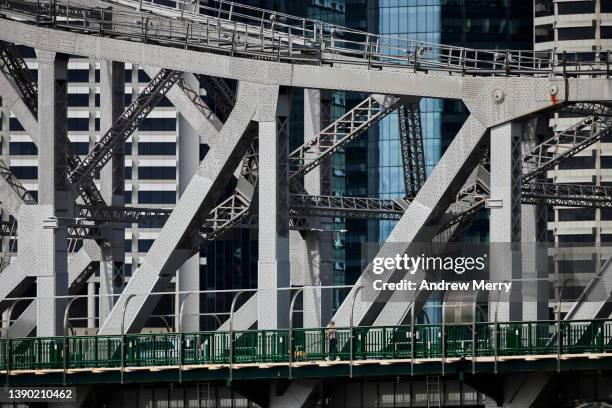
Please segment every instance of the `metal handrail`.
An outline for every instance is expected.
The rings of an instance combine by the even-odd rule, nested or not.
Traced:
[[[258,58],[262,56],[297,63],[316,60],[323,64],[339,62],[371,68],[392,67],[417,71],[439,71],[465,75],[506,76],[519,75],[544,77],[554,73],[560,76],[595,75],[606,76],[609,66],[603,61],[574,62],[559,58],[548,52],[505,50],[479,50],[448,46],[366,33],[313,20],[285,17],[295,23],[285,24],[278,21],[278,13],[261,10],[262,15],[256,18],[234,12],[230,15],[222,12],[213,17],[207,14],[197,15],[185,12],[186,18],[180,19],[181,10],[143,4],[148,12],[138,11],[137,1],[115,0],[110,2],[122,6],[131,5],[134,11],[97,9],[71,5],[65,0],[54,9],[46,2],[21,1],[5,0],[0,5],[7,19],[18,17],[20,22],[42,25],[47,21],[54,21],[54,28],[104,36],[110,34],[117,38],[138,39],[146,43],[212,52],[219,51],[236,56]],[[237,16],[245,22],[238,21]]]

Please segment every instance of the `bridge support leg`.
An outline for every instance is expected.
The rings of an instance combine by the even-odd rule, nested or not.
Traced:
[[[549,296],[547,258],[547,205],[531,205],[523,204],[521,208],[521,241],[523,288],[523,321],[549,320]],[[523,139],[521,143],[523,152],[529,152],[543,140],[549,136],[549,114],[542,113],[529,120],[524,124],[522,133]]]
[[[490,210],[490,240],[491,244],[490,273],[490,280],[494,282],[513,281],[510,293],[491,292],[491,320],[505,321],[521,319],[521,269],[520,252],[517,246],[521,239],[521,217],[520,186],[521,166],[520,162],[521,146],[521,125],[515,122],[510,122],[496,126],[491,129],[491,198],[489,202]]]
[[[308,231],[301,234],[291,231],[298,243],[298,264],[302,265],[303,281],[303,286],[321,286],[332,285],[332,232],[322,231]],[[303,293],[303,327],[318,327],[325,326],[331,317],[333,295],[332,290],[319,290],[305,289]],[[321,131],[323,111],[322,91],[318,90],[304,89],[304,142],[308,142]],[[307,192],[312,195],[326,195],[332,193],[326,190],[330,183],[330,160],[326,160],[326,165],[318,166],[304,176],[304,186]],[[324,224],[331,225],[331,218],[320,218],[313,221],[312,227],[318,229],[324,229]]]
[[[199,166],[200,136],[194,130],[185,117],[179,113],[178,124],[178,152],[179,194],[182,195],[194,174]],[[200,290],[200,268],[199,261],[200,257],[199,252],[184,262],[177,273],[175,288],[181,292]],[[183,331],[188,332],[200,331],[199,321],[200,303],[199,295],[193,294],[186,300],[182,325]],[[199,90],[200,85],[194,75],[188,75],[183,78],[189,87],[195,90]],[[177,301],[176,314],[180,309],[180,305],[186,294],[176,296]],[[175,329],[178,329],[178,320],[175,319]]]
[[[125,253],[124,236],[125,232],[123,227],[113,223],[108,232],[108,242],[102,248],[102,262],[100,262],[100,283],[98,300],[100,321],[104,320],[110,311],[116,299],[113,295],[117,295],[122,288],[124,275]],[[109,129],[113,123],[124,111],[124,105],[125,81],[124,76],[125,64],[120,62],[100,61],[100,127],[104,130]],[[105,202],[113,206],[123,206],[125,202],[124,194],[125,184],[124,163],[125,159],[124,144],[120,144],[113,149],[112,158],[101,171],[101,182],[100,189]]]
[[[34,212],[37,228],[41,232],[38,240],[37,267],[35,273],[37,277],[37,336],[54,336],[62,333],[63,301],[58,301],[52,297],[67,294],[68,284],[67,257],[67,228],[62,226],[66,219],[73,217],[74,199],[66,183],[65,174],[66,165],[67,117],[67,72],[68,56],[45,51],[37,50],[39,95],[38,100],[39,122],[44,125],[39,126],[38,167],[39,181],[38,204]]]
[[[260,110],[259,125],[259,145],[267,147],[259,150],[259,221],[258,244],[258,286],[260,290],[258,298],[258,329],[264,329],[288,327],[289,291],[275,291],[275,289],[288,287],[290,283],[289,256],[288,204],[288,123],[290,98],[288,92],[282,92],[274,102],[260,100],[260,103],[273,105]]]

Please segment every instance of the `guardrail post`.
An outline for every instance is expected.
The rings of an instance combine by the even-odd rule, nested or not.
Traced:
[[[298,295],[303,292],[303,288],[299,288],[294,295],[290,305],[289,316],[288,344],[289,354],[289,378],[291,381],[292,377],[293,353],[293,312],[295,303]]]
[[[354,319],[354,306],[357,295],[365,286],[361,285],[354,291],[351,303],[350,323],[349,346],[349,374],[351,379],[353,376],[353,371],[354,349],[353,351],[354,345],[353,339]]]
[[[66,386],[67,368],[68,351],[69,348],[68,343],[67,334],[69,319],[69,311],[72,304],[77,298],[75,297],[70,300],[66,307],[64,315],[63,326],[63,385]]]
[[[10,380],[11,345],[10,332],[10,325],[12,313],[15,307],[22,299],[15,299],[9,308],[7,314],[7,318],[8,322],[6,338],[6,386],[9,386]]]
[[[183,352],[184,354],[183,345],[183,341],[182,324],[184,312],[184,307],[186,302],[190,296],[197,292],[189,292],[183,299],[181,303],[179,311],[178,326],[178,330],[179,334],[178,339],[179,345],[178,343],[179,359],[179,383],[182,383],[183,359]]]
[[[120,366],[120,370],[121,384],[125,383],[124,382],[125,360],[125,316],[128,304],[137,294],[130,294],[127,298],[123,306],[121,323],[120,340],[120,347],[121,355]]]
[[[442,374],[444,377],[445,373],[445,365],[446,347],[446,343],[445,322],[445,302],[443,302],[442,305],[442,312],[441,333],[441,356]]]
[[[476,358],[476,304],[476,300],[478,296],[475,297],[474,304],[473,316],[472,327],[472,372],[473,376],[475,374]]]
[[[232,301],[230,312],[229,329],[229,362],[229,376],[228,380],[231,385],[233,378],[233,370],[234,348],[234,340],[233,323],[233,319],[235,307],[238,298],[241,294],[245,292],[245,290],[241,290],[237,292]]]
[[[416,335],[415,330],[415,318],[414,305],[412,305],[411,308],[411,376],[414,376],[415,351],[415,339]]]

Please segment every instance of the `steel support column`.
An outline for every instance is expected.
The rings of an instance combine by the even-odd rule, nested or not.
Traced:
[[[526,321],[545,320],[549,319],[548,312],[549,295],[548,288],[547,249],[545,245],[547,225],[547,205],[539,204],[532,205],[521,204],[521,259],[523,286],[522,319]],[[532,151],[534,147],[538,145],[540,140],[546,139],[549,126],[549,115],[545,113],[537,115],[525,122],[522,133],[523,137],[521,143],[523,154]]]
[[[179,113],[178,122],[178,186],[180,197],[184,193],[199,165],[199,148],[200,140],[199,136],[190,124],[188,119],[184,115]],[[178,291],[186,292],[200,289],[200,267],[199,262],[200,258],[199,251],[195,255],[188,259],[180,268],[176,277],[175,286]],[[185,301],[182,328],[184,332],[192,332],[199,331],[200,295],[192,295]],[[192,89],[199,89],[199,84],[194,75],[184,76],[182,80]],[[179,296],[177,294],[176,298],[179,306],[186,295],[184,294]],[[175,308],[177,314],[180,308]],[[175,326],[178,326],[178,320],[176,321]]]
[[[74,198],[67,184],[64,176],[67,163],[66,158],[67,86],[67,72],[68,56],[47,51],[37,50],[39,94],[38,101],[39,123],[44,123],[39,128],[38,164],[39,184],[38,205],[33,208],[34,218],[39,234],[36,260],[37,268],[34,273],[37,278],[37,336],[53,336],[61,333],[63,309],[61,302],[52,297],[67,294],[68,286],[67,253],[67,228],[60,226],[65,219],[73,216]]]
[[[258,329],[272,329],[288,327],[289,294],[287,291],[279,292],[274,289],[281,287],[288,287],[290,283],[289,256],[289,221],[288,212],[289,200],[288,177],[288,142],[289,131],[288,124],[290,96],[286,90],[278,95],[270,95],[270,100],[259,100],[262,105],[259,115],[259,145],[266,147],[259,150],[259,219],[258,242],[258,287],[260,291],[258,298]]]
[[[109,313],[116,298],[109,295],[115,295],[119,293],[123,285],[124,277],[125,251],[124,239],[125,233],[124,227],[120,224],[109,224],[108,241],[102,245],[102,259],[100,263],[99,316],[102,322]],[[100,129],[110,129],[115,121],[120,117],[124,110],[125,80],[124,76],[125,64],[120,62],[100,61]],[[117,145],[113,150],[110,160],[103,168],[100,175],[100,190],[105,202],[112,206],[122,206],[126,203],[124,198],[125,184],[124,164],[125,158],[124,143]]]
[[[323,223],[331,224],[331,219],[313,218],[311,227],[320,231],[291,231],[290,233],[298,250],[292,260],[292,269],[294,269],[293,260],[297,261],[302,277],[301,283],[305,286],[323,286],[330,285],[332,281],[332,232],[322,230]],[[318,327],[325,326],[331,317],[333,296],[332,290],[314,290],[306,289],[303,294],[303,327]],[[322,126],[323,113],[322,92],[318,90],[304,89],[304,143],[307,143],[320,133]],[[331,159],[327,159],[323,163],[304,175],[304,186],[309,195],[322,195],[325,187],[329,185]]]
[[[521,125],[515,122],[508,122],[492,128],[490,137],[491,171],[491,193],[489,202],[490,212],[490,280],[494,282],[514,281],[509,296],[495,292],[491,292],[491,301],[495,303],[499,302],[499,310],[496,304],[490,308],[490,313],[497,313],[497,321],[520,320],[522,306],[520,297],[521,289],[521,268],[520,253],[518,245],[521,239],[521,204],[520,200],[521,152]]]

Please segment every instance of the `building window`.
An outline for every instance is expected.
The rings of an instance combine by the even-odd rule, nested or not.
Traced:
[[[577,208],[575,209],[560,209],[558,214],[558,221],[587,221],[595,219],[595,208]]]
[[[67,130],[70,131],[88,131],[89,129],[89,118],[68,118],[67,121]]]
[[[9,151],[10,155],[38,155],[38,149],[36,145],[32,142],[11,142],[9,146]]]
[[[82,155],[87,155],[89,152],[89,143],[87,142],[74,142],[70,144],[70,149],[73,154]]]
[[[612,26],[603,26],[600,28],[601,38],[604,39],[612,39]]]
[[[138,170],[138,175],[139,179],[145,179],[168,180],[176,180],[176,167],[165,167],[161,166],[159,167],[140,167]]]
[[[176,118],[147,118],[139,125],[138,129],[141,131],[176,131]]]
[[[612,156],[601,156],[600,160],[601,166],[601,168],[606,169],[612,169]]]
[[[594,235],[590,234],[578,234],[574,235],[560,235],[558,236],[559,240],[559,243],[590,243],[594,242],[595,238]]]
[[[537,43],[554,41],[554,29],[552,24],[545,25],[535,26],[535,42]]]
[[[12,131],[25,131],[25,130],[18,120],[15,118],[10,118],[9,121],[9,130]]]
[[[569,2],[561,2],[557,3],[558,7],[558,15],[579,14],[595,13],[595,1],[571,1]]]
[[[11,166],[11,170],[13,174],[19,179],[25,179],[32,180],[37,179],[38,170],[37,166]]]
[[[535,14],[536,17],[540,17],[554,15],[554,5],[552,0],[536,0],[534,8]]]
[[[154,240],[150,239],[139,239],[138,242],[138,252],[148,252],[154,242]]]
[[[176,143],[158,142],[140,142],[138,146],[139,155],[176,155]]]
[[[71,82],[89,82],[89,70],[81,69],[74,69],[68,71],[68,81]]]
[[[592,25],[587,27],[580,27],[558,28],[558,38],[560,41],[573,40],[595,39],[595,29]]]
[[[612,2],[608,1],[601,1],[600,6],[600,11],[603,13],[612,13]]]
[[[559,169],[562,170],[589,169],[595,168],[595,156],[575,156],[570,158],[566,159],[559,163]]]
[[[138,191],[138,199],[139,203],[146,204],[176,204],[176,191]]]
[[[89,106],[89,94],[77,93],[69,93],[68,96],[68,105],[72,107],[85,107]],[[99,104],[95,106],[99,106]]]

